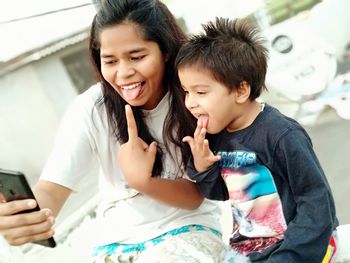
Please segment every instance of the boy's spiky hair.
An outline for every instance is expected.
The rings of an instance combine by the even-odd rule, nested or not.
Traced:
[[[178,69],[184,66],[197,66],[209,70],[217,80],[226,86],[231,89],[237,88],[242,81],[246,81],[251,87],[250,99],[253,100],[260,96],[263,89],[265,89],[265,78],[267,67],[268,52],[263,39],[260,35],[259,29],[246,19],[237,19],[231,20],[227,18],[216,18],[215,21],[209,22],[203,26],[204,32],[190,37],[189,41],[179,50],[175,64]]]

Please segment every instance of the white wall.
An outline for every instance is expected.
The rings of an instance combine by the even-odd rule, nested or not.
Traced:
[[[183,17],[190,33],[196,33],[202,31],[201,24],[205,23],[208,21],[215,19],[215,17],[231,17],[229,18],[243,17],[251,13],[256,10],[263,4],[264,0],[251,0],[247,1],[235,0],[219,0],[215,1],[211,0],[173,0],[167,5],[173,14],[177,17]]]
[[[230,17],[230,18],[243,17],[260,8],[260,10],[265,0],[251,0],[247,1],[233,0],[219,0],[215,1],[209,0],[171,0],[168,5],[170,10],[178,17],[184,17],[190,33],[196,33],[202,30],[201,24],[213,19],[217,16]],[[350,0],[323,0],[319,5],[315,6],[310,14],[310,18],[309,25],[312,30],[335,48],[337,57],[340,58],[346,44],[350,39],[350,16],[348,15],[350,8]]]
[[[6,169],[20,170],[27,174],[31,185],[35,182],[41,171],[53,144],[53,140],[61,117],[65,109],[72,100],[77,94],[65,71],[63,66],[56,56],[51,56],[16,70],[0,78],[0,167]]]
[[[350,0],[323,0],[319,5],[315,6],[311,13],[309,23],[310,28],[316,32],[322,38],[330,44],[335,48],[336,56],[340,60],[347,42],[348,44],[350,40],[350,17],[349,13],[350,7]]]

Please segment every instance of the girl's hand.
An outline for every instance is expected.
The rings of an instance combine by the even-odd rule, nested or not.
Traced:
[[[117,161],[120,166],[127,181],[129,186],[141,192],[143,188],[150,182],[152,176],[152,172],[156,156],[157,150],[157,146],[156,142],[153,142],[149,145],[145,142],[138,136],[137,127],[133,114],[131,107],[127,104],[125,108],[127,122],[129,139],[126,143],[122,144],[119,151],[117,155]]]
[[[54,222],[54,217],[49,209],[42,209],[41,211],[19,214],[19,212],[34,208],[37,205],[35,200],[25,200],[6,202],[5,201],[2,195],[0,195],[0,233],[10,245],[20,245],[31,242],[46,239],[53,236],[54,232],[52,229]]]
[[[209,143],[207,139],[205,139],[206,130],[203,126],[201,121],[199,120],[198,120],[196,129],[193,137],[189,136],[184,137],[182,141],[188,143],[191,149],[194,161],[194,165],[197,171],[200,172],[207,170],[208,168],[216,162],[220,160],[220,156],[218,155],[214,155],[212,151],[211,151],[209,147]]]

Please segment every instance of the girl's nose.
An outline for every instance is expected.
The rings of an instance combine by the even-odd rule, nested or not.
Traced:
[[[135,70],[131,63],[127,62],[123,62],[121,61],[118,68],[117,73],[117,77],[123,79],[127,78],[135,74]]]

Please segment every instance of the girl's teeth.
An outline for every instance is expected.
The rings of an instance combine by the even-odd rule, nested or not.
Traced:
[[[123,89],[130,90],[128,89],[133,89],[139,86],[140,84],[141,86],[141,83],[138,83],[130,85],[126,86],[123,86]]]

